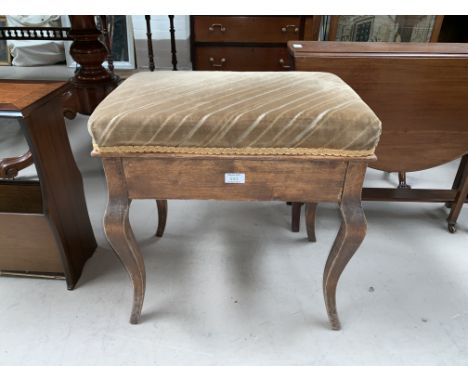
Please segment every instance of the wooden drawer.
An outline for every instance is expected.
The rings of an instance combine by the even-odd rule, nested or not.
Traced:
[[[184,158],[181,156],[174,158],[162,156],[158,158],[133,157],[123,158],[124,171],[130,199],[185,199],[214,200],[218,199],[246,201],[251,200],[259,201],[282,200],[308,202],[336,202],[340,201],[347,164],[344,160],[307,160],[284,156],[280,158],[276,156],[253,159],[240,156],[234,157],[223,156],[211,157],[193,157],[189,155]],[[225,182],[225,173],[244,173],[245,179],[243,183],[231,184]],[[306,184],[303,179],[316,179],[313,185]]]
[[[230,47],[218,46],[214,47],[208,46],[205,46],[196,48],[194,67],[197,70],[222,70],[245,71],[278,71],[289,70],[289,60],[287,48],[279,47]]]
[[[193,30],[195,42],[221,42],[262,43],[284,43],[290,40],[296,40],[300,38],[300,16],[193,16]]]

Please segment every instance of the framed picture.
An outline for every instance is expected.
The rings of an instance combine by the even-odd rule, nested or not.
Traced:
[[[437,42],[443,20],[443,16],[420,15],[402,16],[394,16],[378,15],[376,16],[331,16],[328,34],[326,39],[329,41],[354,41],[385,42]]]
[[[133,31],[132,16],[120,15],[107,16],[108,23],[107,28],[110,37],[114,68],[117,69],[135,69],[136,65],[135,54],[135,48]],[[77,63],[74,61],[69,52],[70,46],[72,42],[69,41],[65,43],[66,61],[68,67],[76,67]],[[62,16],[62,24],[65,28],[71,26],[68,16]],[[101,27],[101,18],[96,15],[96,25],[99,30]],[[107,68],[108,66],[107,60],[103,64]]]
[[[9,49],[6,40],[0,40],[0,65],[11,65],[11,59]],[[0,16],[0,27],[6,27],[7,25],[7,21],[5,16]]]

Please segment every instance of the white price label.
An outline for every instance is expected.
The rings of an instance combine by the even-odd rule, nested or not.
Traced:
[[[225,173],[225,183],[228,184],[244,184],[245,182],[245,173]]]

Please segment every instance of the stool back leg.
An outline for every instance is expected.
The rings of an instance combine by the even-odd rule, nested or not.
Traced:
[[[358,162],[349,162],[345,177],[343,191],[340,203],[340,208],[342,217],[342,221],[340,229],[331,250],[325,266],[323,281],[323,287],[326,306],[332,329],[337,330],[341,329],[341,325],[337,314],[336,303],[336,290],[339,278],[345,267],[360,245],[364,238],[366,233],[367,227],[366,219],[362,208],[361,201],[362,186],[367,165],[366,163]]]
[[[316,219],[316,215],[317,203],[307,203],[306,206],[305,210],[306,222],[306,227],[308,239],[311,242],[316,242],[315,225]]]
[[[294,232],[299,232],[300,230],[300,225],[301,211],[302,205],[305,203],[297,202],[292,202],[291,205],[292,209],[291,210],[291,231]]]
[[[158,224],[156,234],[157,237],[162,237],[164,233],[166,225],[167,217],[167,211],[168,207],[167,200],[156,200],[158,213]]]
[[[144,297],[146,284],[146,276],[144,262],[137,245],[129,220],[129,210],[130,204],[121,158],[103,158],[103,162],[108,188],[108,203],[104,218],[104,230],[109,243],[126,269],[132,281],[134,290],[134,295],[130,323],[137,324],[140,320]]]

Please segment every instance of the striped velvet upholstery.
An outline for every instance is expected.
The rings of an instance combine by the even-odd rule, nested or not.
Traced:
[[[333,74],[318,72],[195,72],[187,71],[165,72],[139,73],[127,79],[101,103],[90,117],[88,125],[96,153],[121,152],[164,152],[249,155],[254,154],[308,155],[367,156],[373,154],[381,132],[381,123],[372,111],[349,86]]]

